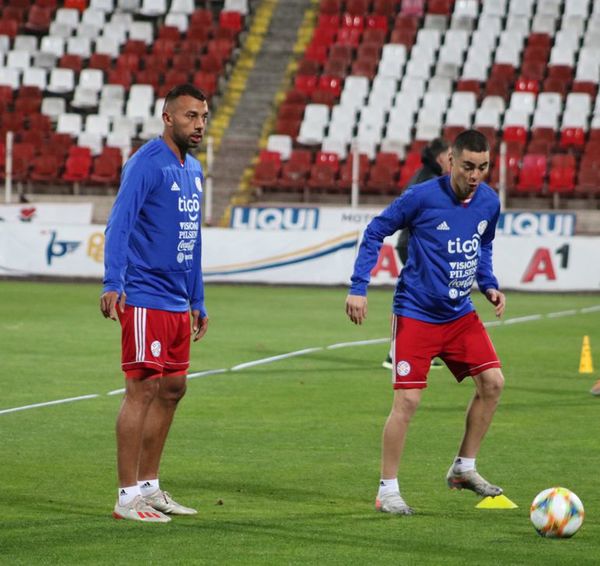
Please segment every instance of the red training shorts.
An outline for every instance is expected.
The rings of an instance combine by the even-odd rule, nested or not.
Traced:
[[[122,368],[127,378],[139,378],[144,377],[157,378],[165,376],[186,376],[189,365],[190,341],[191,332],[189,312],[174,312],[126,305],[124,314],[117,308],[122,330]]]
[[[392,327],[393,381],[394,389],[426,388],[427,384],[427,377],[432,359],[437,356],[442,359],[459,382],[468,376],[476,375],[490,368],[500,368],[501,364],[486,330],[475,311],[451,322],[435,324],[393,314]]]

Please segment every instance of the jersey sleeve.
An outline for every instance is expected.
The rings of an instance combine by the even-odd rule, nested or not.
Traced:
[[[488,289],[498,289],[499,285],[498,281],[493,272],[493,263],[492,259],[493,245],[493,240],[495,236],[496,227],[499,216],[499,207],[497,212],[489,223],[481,239],[481,252],[476,275],[477,284],[481,292],[485,294]]]
[[[159,172],[145,161],[136,160],[125,165],[122,176],[120,188],[110,214],[105,232],[104,262],[105,268],[103,292],[115,291],[121,294],[123,290],[130,236],[145,200],[152,188],[156,183]]]
[[[377,261],[385,237],[392,235],[398,230],[407,227],[415,217],[418,210],[419,197],[417,192],[411,188],[404,192],[399,198],[394,201],[376,217],[371,220],[364,232],[355,263],[351,279],[350,294],[365,296],[367,292],[367,287],[370,281],[371,272]]]

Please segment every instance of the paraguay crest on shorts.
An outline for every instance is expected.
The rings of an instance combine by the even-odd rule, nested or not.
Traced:
[[[397,364],[396,370],[398,375],[403,377],[404,376],[408,375],[410,373],[411,369],[410,363],[404,360],[400,360]]]
[[[157,340],[153,341],[150,348],[151,348],[151,352],[154,357],[159,357],[161,352],[161,343]]]

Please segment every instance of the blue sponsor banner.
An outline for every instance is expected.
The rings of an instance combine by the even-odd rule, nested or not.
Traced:
[[[317,230],[319,223],[319,208],[275,207],[234,207],[231,214],[230,227],[239,229],[241,228],[267,230]]]
[[[575,234],[576,215],[573,213],[555,213],[523,211],[517,211],[513,212],[505,212],[500,215],[497,227],[497,234],[521,236],[571,236]]]

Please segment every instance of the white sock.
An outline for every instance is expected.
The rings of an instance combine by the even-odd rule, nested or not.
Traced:
[[[145,497],[150,495],[159,489],[159,479],[150,479],[146,480],[138,481],[138,485],[140,489],[141,495]]]
[[[475,469],[475,458],[468,458],[457,456],[454,461],[453,467],[454,473],[463,473]]]
[[[121,487],[118,489],[118,493],[119,505],[126,505],[130,503],[133,499],[141,494],[140,489],[138,485],[133,485],[135,486]]]
[[[397,478],[391,479],[381,479],[379,484],[378,497],[382,496],[389,493],[399,493],[399,486]]]

